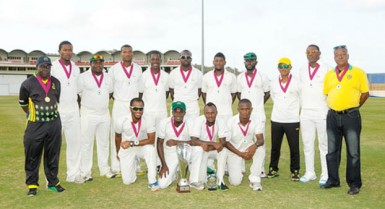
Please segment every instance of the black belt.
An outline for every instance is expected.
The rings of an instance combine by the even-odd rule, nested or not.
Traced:
[[[337,114],[345,114],[350,113],[354,111],[360,109],[357,107],[353,108],[351,108],[344,110],[340,111],[336,111],[332,109],[330,110],[333,112]]]

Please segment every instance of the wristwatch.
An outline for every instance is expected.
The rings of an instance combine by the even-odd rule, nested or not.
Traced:
[[[261,145],[258,144],[258,140],[255,144],[257,147],[257,148]]]
[[[135,140],[134,143],[135,146],[138,146],[139,144],[139,140]]]
[[[134,142],[132,141],[129,142],[130,147],[133,147],[134,146]]]

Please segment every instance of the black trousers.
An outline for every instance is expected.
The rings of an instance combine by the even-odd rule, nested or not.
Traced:
[[[300,124],[299,122],[295,123],[280,123],[271,121],[271,132],[272,142],[270,162],[270,168],[277,171],[279,170],[278,165],[280,156],[281,146],[284,134],[285,134],[288,141],[289,146],[290,150],[290,169],[293,173],[295,169],[299,171],[300,167],[300,162],[299,139],[299,132]]]
[[[44,149],[44,169],[46,178],[48,182],[48,186],[54,186],[59,183],[58,174],[60,151],[62,140],[61,132],[62,128],[60,118],[54,120],[49,122],[29,122],[25,131],[24,138],[25,164],[26,180],[27,186],[38,186],[39,174],[39,168],[43,151]]]

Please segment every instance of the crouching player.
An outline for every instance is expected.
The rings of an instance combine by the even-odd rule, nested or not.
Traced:
[[[226,122],[217,117],[217,110],[216,105],[210,102],[205,105],[204,110],[204,115],[198,117],[195,121],[191,139],[192,139],[194,145],[198,145],[202,147],[204,151],[200,168],[199,180],[202,182],[207,182],[206,174],[208,159],[217,159],[217,179],[218,189],[223,190],[228,190],[228,188],[225,184],[223,180],[224,173],[226,161],[226,157],[227,149],[224,147],[226,143],[226,137],[228,133]]]
[[[153,191],[159,191],[159,186],[156,177],[156,154],[154,145],[155,135],[155,124],[151,124],[150,120],[146,120],[142,117],[144,109],[144,103],[142,99],[138,98],[133,98],[130,103],[130,107],[131,115],[120,120],[116,126],[116,133],[121,134],[121,141],[116,141],[117,154],[120,160],[122,179],[124,184],[131,184],[135,182],[137,177],[136,174],[136,156],[144,159],[147,166],[148,174],[148,187]]]
[[[251,102],[247,99],[241,99],[238,105],[238,110],[239,114],[236,115],[228,121],[229,137],[226,146],[230,152],[228,152],[227,161],[229,176],[229,180],[230,184],[235,186],[240,185],[243,177],[242,170],[242,159],[247,160],[253,160],[250,170],[249,180],[251,188],[256,191],[261,191],[262,189],[260,174],[261,174],[261,169],[264,158],[265,149],[263,136],[264,124],[250,117],[253,108]]]

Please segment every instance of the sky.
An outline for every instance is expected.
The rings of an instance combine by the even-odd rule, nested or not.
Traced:
[[[385,72],[385,68],[379,63],[385,56],[385,0],[298,0],[294,1],[282,0],[241,0],[235,1],[213,0],[204,0],[204,65],[212,66],[213,57],[218,52],[224,53],[229,67],[244,71],[243,55],[248,52],[256,52],[258,59],[257,69],[268,75],[270,79],[278,76],[277,61],[282,57],[290,57],[295,75],[299,68],[307,63],[305,51],[308,44],[316,44],[321,48],[321,60],[334,67],[333,47],[339,45],[347,45],[350,56],[349,63],[359,67],[370,73]],[[27,52],[40,49],[46,53],[57,53],[60,41],[69,40],[74,45],[74,52],[89,51],[93,53],[102,50],[120,49],[123,44],[130,44],[135,49],[146,53],[152,50],[158,50],[164,53],[169,50],[180,50],[189,49],[193,54],[193,63],[201,64],[202,56],[202,0],[110,0],[106,1],[96,0],[36,0],[32,1],[20,0],[0,0],[0,48],[9,52],[15,49],[21,49]]]

